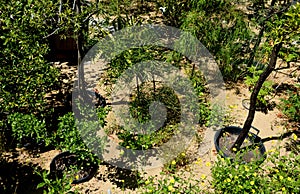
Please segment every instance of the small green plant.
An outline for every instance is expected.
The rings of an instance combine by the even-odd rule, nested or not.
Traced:
[[[288,98],[286,99],[281,99],[281,108],[284,114],[292,121],[296,122],[300,122],[300,94],[299,89],[300,91],[300,85],[296,85],[296,90],[294,91],[289,91],[288,94]]]
[[[58,128],[54,136],[57,141],[57,143],[56,147],[59,149],[64,150],[62,151],[71,150],[84,149],[85,147],[84,143],[75,125],[75,120],[74,115],[75,114],[70,112],[65,115],[58,118],[59,121]]]
[[[35,115],[32,114],[14,113],[8,116],[8,123],[10,124],[12,131],[12,136],[20,143],[32,143],[37,144],[44,143],[47,147],[52,141],[52,139],[47,130],[45,122],[38,119]]]
[[[53,194],[62,193],[67,194],[65,193],[72,194],[70,193],[74,194],[79,192],[76,191],[71,191],[72,186],[71,184],[73,180],[72,179],[72,178],[67,176],[66,173],[64,173],[62,178],[54,178],[51,176],[49,171],[44,170],[40,171],[41,170],[37,170],[34,172],[42,178],[42,182],[39,183],[37,187],[38,189],[41,188],[43,189],[43,193],[46,194]]]
[[[73,112],[70,112],[58,118],[59,122],[57,131],[55,132],[54,137],[56,140],[56,147],[62,150],[67,150],[71,151],[74,150],[87,149],[87,143],[93,143],[97,138],[95,134],[95,130],[97,130],[101,127],[103,127],[107,124],[105,120],[107,115],[111,108],[112,107],[100,107],[96,109],[96,112],[89,112],[86,114],[88,119],[84,119],[77,121],[75,117]],[[91,114],[96,114],[96,120],[88,120],[91,118]],[[87,138],[91,141],[86,141],[84,142],[82,138]]]
[[[183,193],[191,194],[198,193],[206,193],[205,190],[207,189],[205,185],[206,177],[207,179],[206,175],[203,175],[199,178],[195,178],[194,174],[192,172],[188,175],[185,175],[181,172],[177,174],[166,174],[162,173],[160,178],[155,177],[151,176],[146,179],[142,182],[143,187],[140,188],[141,193],[152,194],[168,193],[172,193],[176,194]]]
[[[77,155],[79,160],[86,160],[91,161],[91,165],[94,164],[99,164],[100,162],[99,158],[95,154],[91,152],[90,148],[98,147],[97,151],[99,155],[104,145],[105,141],[97,136],[96,133],[97,127],[104,126],[105,124],[105,118],[109,111],[110,107],[105,107],[103,108],[98,108],[96,112],[98,121],[90,121],[82,120],[77,123],[73,113],[69,113],[59,118],[58,130],[56,132],[54,136],[56,140],[55,146],[59,149],[64,151],[68,151]],[[79,133],[79,129],[81,130]]]
[[[180,153],[174,160],[173,160],[169,162],[164,165],[164,171],[167,173],[174,173],[180,169],[180,168],[185,167],[189,164],[190,161],[188,157],[185,152]]]
[[[213,175],[212,187],[215,189],[216,193],[251,193],[261,191],[263,183],[265,184],[258,174],[259,165],[252,164],[242,164],[239,162],[233,162],[229,159],[219,158],[212,169],[212,177]]]

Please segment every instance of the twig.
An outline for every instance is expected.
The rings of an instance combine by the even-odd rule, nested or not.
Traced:
[[[100,9],[98,9],[88,15],[83,21],[83,24],[85,22],[93,16],[91,15],[93,15],[100,11]]]
[[[250,66],[253,62],[255,55],[257,49],[261,41],[261,39],[265,30],[265,24],[271,17],[275,15],[280,14],[289,8],[292,4],[293,3],[289,3],[287,6],[280,10],[276,12],[275,13],[273,8],[272,7],[267,17],[263,20],[261,26],[262,24],[262,27],[259,33],[257,42],[255,43],[252,53],[248,62],[247,66]],[[272,2],[271,5],[272,6],[273,6]]]
[[[60,27],[56,29],[51,33],[46,36],[43,37],[43,39],[44,39],[48,38],[54,34],[59,30],[60,30]]]

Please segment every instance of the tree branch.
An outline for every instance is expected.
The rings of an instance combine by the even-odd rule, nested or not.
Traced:
[[[59,27],[56,29],[51,33],[43,37],[43,39],[49,38],[49,37],[53,35],[59,30],[60,30],[60,27]]]
[[[242,131],[234,144],[231,148],[232,151],[234,147],[235,147],[238,151],[248,134],[250,130],[252,122],[253,122],[255,114],[257,97],[262,86],[265,81],[275,68],[278,55],[279,51],[281,48],[283,43],[281,41],[280,43],[275,45],[272,50],[272,52],[268,66],[260,76],[255,86],[250,98],[250,107],[248,115],[243,127]]]

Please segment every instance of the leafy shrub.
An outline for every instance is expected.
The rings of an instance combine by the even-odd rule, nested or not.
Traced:
[[[55,138],[57,141],[57,148],[63,150],[63,151],[70,150],[82,149],[86,147],[85,146],[79,133],[75,125],[75,122],[74,113],[70,112],[58,118],[59,121],[58,128],[55,134]]]
[[[285,2],[281,5],[274,6],[278,11],[278,14],[274,14],[271,20],[267,21],[265,27],[264,25],[265,31],[265,37],[266,39],[262,47],[262,51],[258,51],[258,53],[271,53],[271,48],[274,44],[282,39],[284,43],[283,47],[279,53],[279,57],[284,61],[288,63],[292,61],[297,61],[299,58],[299,38],[300,16],[300,3],[295,1],[292,3],[289,1],[282,1]],[[279,11],[279,10],[286,10],[283,12]],[[282,9],[286,7],[289,9]]]
[[[263,187],[265,183],[263,179],[258,174],[259,166],[254,164],[252,165],[245,164],[241,164],[237,162],[233,162],[229,159],[219,158],[212,169],[212,177],[213,175],[212,187],[215,189],[216,193],[244,193],[242,192],[250,193],[254,192],[262,191]]]
[[[0,5],[1,13],[0,19],[1,27],[1,33],[0,40],[2,48],[0,52],[0,60],[2,61],[0,71],[0,80],[1,84],[0,93],[0,110],[11,112],[24,112],[28,113],[45,111],[45,102],[43,98],[45,93],[51,89],[56,84],[57,80],[58,71],[43,59],[48,51],[47,40],[42,38],[51,30],[49,25],[54,13],[55,5],[52,1],[22,1],[5,2]]]
[[[190,175],[186,176],[185,177],[183,173],[178,173],[180,174],[172,174],[170,175],[162,174],[162,178],[158,179],[156,177],[152,177],[152,176],[143,181],[142,182],[143,187],[140,189],[142,193],[150,194],[171,193],[185,193],[189,194],[200,193],[206,193],[205,190],[205,185],[204,181],[206,180],[206,176],[204,175],[203,174],[201,178],[195,178],[193,174],[191,173]]]
[[[78,121],[74,116],[73,112],[68,113],[63,116],[59,117],[59,121],[58,128],[54,135],[56,142],[54,143],[57,148],[64,151],[68,151],[76,154],[83,160],[89,158],[92,163],[99,163],[100,161],[92,151],[97,151],[97,154],[101,154],[102,150],[104,146],[105,140],[104,140],[97,136],[96,131],[105,125],[105,118],[109,111],[110,107],[99,107],[96,111],[98,121],[92,121],[82,120]],[[93,148],[97,148],[97,150],[93,150]]]
[[[230,1],[192,1],[192,6],[190,10],[184,14],[187,16],[182,18],[182,22],[181,29],[189,32],[196,37],[215,57],[215,59],[221,70],[225,79],[234,81],[240,78],[245,70],[246,70],[242,64],[246,63],[249,50],[247,47],[251,39],[251,31],[245,20],[246,15],[235,9],[234,5],[232,5]]]
[[[32,114],[14,113],[8,116],[8,123],[10,124],[12,131],[12,136],[20,143],[33,143],[35,144],[44,143],[47,147],[52,141],[50,134],[47,131],[46,125],[44,121],[40,121],[36,116]]]
[[[289,91],[288,94],[288,98],[286,99],[281,99],[281,107],[283,112],[291,121],[300,122],[300,94],[299,89],[300,91],[300,85],[296,85],[296,91]]]
[[[82,120],[78,121],[74,116],[73,112],[68,113],[63,116],[59,117],[59,121],[58,128],[54,135],[57,141],[56,146],[60,149],[65,151],[67,150],[72,152],[73,151],[82,149],[85,150],[92,146],[94,142],[97,143],[102,144],[100,140],[95,133],[100,127],[105,125],[105,118],[109,111],[109,107],[101,108],[98,108],[96,112],[98,121],[90,121]],[[85,138],[85,141],[82,139]]]
[[[257,97],[257,102],[256,102],[258,107],[266,107],[269,103],[268,99],[266,99],[267,96],[272,94],[274,91],[273,87],[273,82],[271,81],[265,81],[262,86]],[[252,92],[259,78],[259,77],[263,71],[264,70],[257,70],[255,66],[253,66],[248,68],[251,75],[247,75],[245,79],[245,84],[250,88],[248,89]]]
[[[212,169],[212,185],[216,193],[275,193],[279,192],[286,193],[299,193],[300,189],[300,181],[298,177],[300,170],[299,166],[300,160],[300,156],[292,152],[289,153],[288,156],[282,156],[278,149],[273,149],[269,151],[269,155],[264,164],[260,165],[256,162],[246,163],[242,163],[234,162],[227,158],[228,159],[219,158],[215,164]]]
[[[34,172],[42,178],[42,182],[39,183],[37,187],[38,188],[42,188],[44,194],[48,194],[67,193],[79,193],[76,191],[72,192],[70,191],[72,187],[71,183],[73,182],[72,178],[66,176],[64,173],[62,178],[57,178],[53,179],[51,176],[49,171],[45,171],[36,170],[36,172]]]

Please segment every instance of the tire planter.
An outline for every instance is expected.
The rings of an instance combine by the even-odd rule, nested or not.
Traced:
[[[257,134],[250,132],[249,133],[241,147],[241,151],[246,149],[244,148],[248,148],[246,152],[243,152],[241,158],[236,158],[234,153],[230,151],[231,146],[232,146],[241,132],[243,128],[233,126],[229,126],[219,130],[215,135],[214,140],[215,147],[220,156],[224,158],[237,159],[247,163],[253,161],[263,162],[265,160],[266,156],[266,150],[264,145],[261,140],[261,139],[258,135],[259,131],[258,130],[254,128],[257,132]]]
[[[98,169],[98,165],[94,164],[88,159],[79,160],[79,155],[78,157],[75,153],[71,153],[67,151],[59,154],[55,156],[52,160],[50,164],[50,172],[52,176],[57,178],[61,178],[63,177],[63,173],[67,173],[67,177],[72,177],[73,181],[72,180],[72,184],[76,184],[88,181],[89,180],[95,175]],[[71,166],[76,166],[79,171],[73,174],[71,172]]]
[[[268,103],[265,107],[264,105],[258,106],[256,107],[256,111],[260,111],[261,112],[266,113],[270,110],[273,110],[276,106],[275,102],[268,102]],[[242,106],[247,110],[249,110],[250,104],[250,99],[243,99],[242,102]]]
[[[242,106],[247,110],[249,110],[250,104],[250,99],[243,99],[242,102]],[[266,112],[268,109],[268,108],[266,105],[265,107],[261,106],[257,106],[256,109],[256,111]]]

